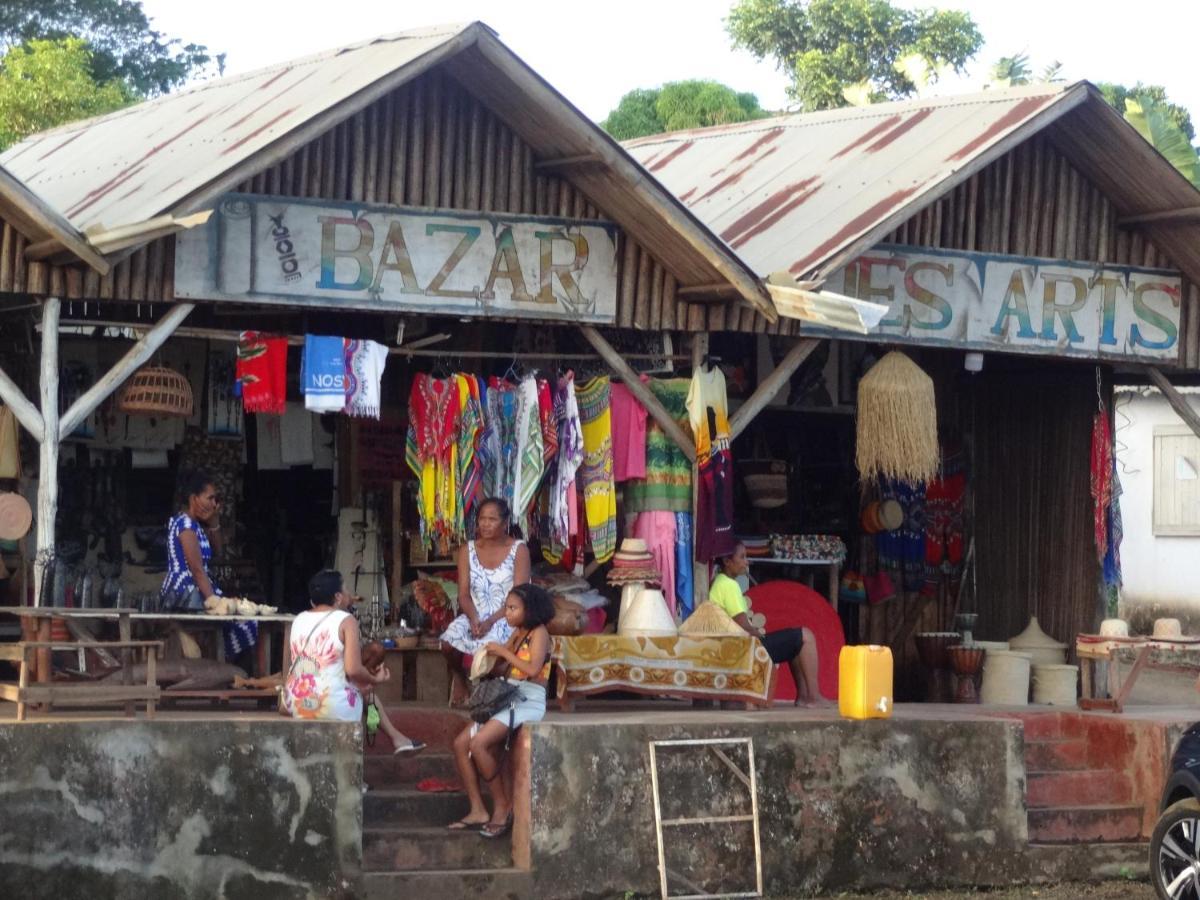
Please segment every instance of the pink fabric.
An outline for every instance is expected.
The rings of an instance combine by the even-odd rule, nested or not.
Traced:
[[[639,514],[634,525],[633,536],[645,540],[648,551],[654,555],[655,565],[662,577],[662,591],[673,616],[676,612],[675,565],[676,518],[674,511],[648,511]]]
[[[623,383],[612,382],[610,399],[614,481],[620,482],[634,478],[646,478],[646,427],[647,411]]]

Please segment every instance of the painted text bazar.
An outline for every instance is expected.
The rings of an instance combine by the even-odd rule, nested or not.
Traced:
[[[229,194],[206,225],[182,234],[177,243],[176,295],[260,302],[396,310],[613,323],[616,314],[617,229],[603,222],[345,204]]]

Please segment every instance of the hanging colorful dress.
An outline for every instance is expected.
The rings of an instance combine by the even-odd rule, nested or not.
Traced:
[[[491,375],[488,381],[485,412],[487,427],[487,464],[483,471],[483,493],[485,497],[498,497],[504,499],[512,509],[517,455],[517,397],[515,385]]]
[[[457,506],[457,443],[459,408],[459,392],[454,380],[441,381],[419,372],[414,378],[409,401],[409,424],[406,436],[406,462],[419,480],[420,492],[419,512],[421,538],[427,544],[435,541],[445,550],[455,539],[454,517]]]
[[[483,424],[483,414],[480,402],[478,382],[473,375],[457,374],[453,378],[458,390],[459,416],[457,440],[457,464],[458,500],[454,526],[455,543],[461,542],[471,530],[471,525],[475,508],[480,499],[479,493],[481,482],[480,462],[478,447]]]
[[[517,390],[516,434],[517,446],[513,491],[513,507],[514,520],[522,529],[524,534],[531,534],[530,512],[545,469],[543,434],[536,379],[530,374],[521,380]]]
[[[690,513],[692,508],[692,463],[685,453],[652,418],[646,425],[645,478],[628,481],[625,490],[625,509],[630,513],[658,510]],[[690,379],[677,378],[673,379],[649,379],[647,386],[686,433],[691,431],[688,419],[687,398],[690,387]]]
[[[697,472],[700,480],[696,494],[696,558],[705,562],[732,554],[736,545],[733,529],[733,477],[725,379],[721,369],[714,367],[705,371],[701,366],[693,375],[687,399],[689,419],[695,439]]]
[[[573,515],[576,499],[576,476],[584,458],[582,429],[575,391],[573,372],[569,372],[559,379],[554,396],[554,416],[556,427],[556,442],[558,451],[552,463],[548,516],[549,520],[549,542],[542,552],[550,562],[557,563],[561,560],[565,549],[578,528],[577,516]]]
[[[610,400],[610,379],[606,376],[598,376],[579,386],[576,395],[579,407],[584,453],[584,461],[580,469],[584,487],[584,507],[594,556],[599,563],[607,562],[616,550],[617,529],[615,488],[613,477]]]

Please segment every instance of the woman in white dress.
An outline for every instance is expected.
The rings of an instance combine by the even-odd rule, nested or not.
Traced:
[[[504,644],[512,634],[504,615],[505,600],[513,587],[529,582],[530,558],[525,542],[512,534],[510,509],[501,498],[486,498],[478,508],[475,539],[459,549],[457,558],[458,602],[462,612],[440,637],[452,680],[451,705],[461,704],[468,696],[469,686],[464,673],[464,655],[475,655],[492,642]]]

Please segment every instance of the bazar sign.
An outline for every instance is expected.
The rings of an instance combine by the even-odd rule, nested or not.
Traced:
[[[889,306],[890,312],[872,333],[902,343],[929,344],[1092,358],[1176,359],[1178,355],[1181,279],[1177,273],[1096,263],[1027,258],[880,245],[847,265],[828,279],[822,289]]]
[[[524,317],[608,323],[615,322],[617,281],[616,226],[603,222],[336,203],[252,195],[226,195],[205,225],[180,233],[176,243],[175,294],[179,298],[506,317]]]

